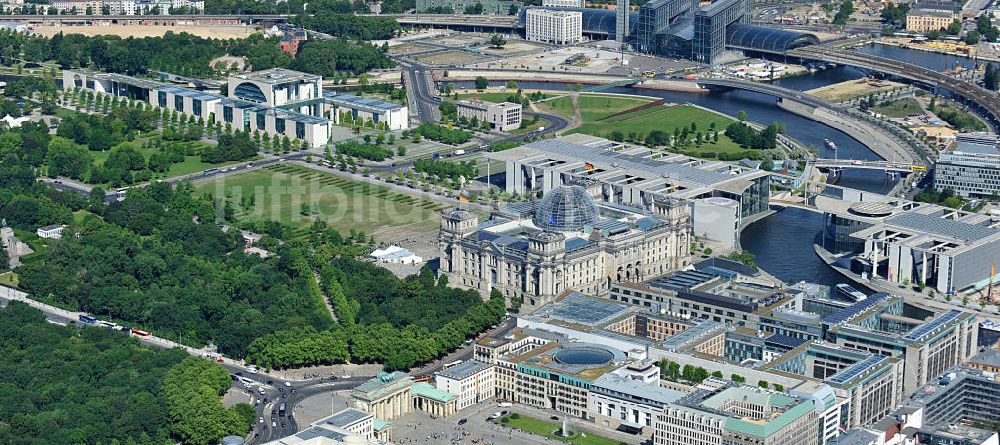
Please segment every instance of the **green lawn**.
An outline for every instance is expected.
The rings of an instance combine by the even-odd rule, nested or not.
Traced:
[[[225,197],[236,209],[236,218],[276,220],[292,226],[298,236],[303,234],[314,220],[324,220],[331,226],[345,233],[353,229],[360,229],[379,238],[379,234],[396,236],[424,232],[438,228],[440,224],[439,213],[446,205],[429,200],[394,191],[386,187],[353,180],[299,165],[282,164],[207,181],[196,186],[197,191]]]
[[[492,102],[497,103],[506,101],[507,98],[513,94],[513,92],[475,92],[471,93],[459,93],[457,97],[461,100],[475,98],[487,102]]]
[[[657,129],[673,134],[674,128],[690,127],[691,123],[695,123],[698,131],[708,133],[712,122],[720,134],[718,142],[711,142],[705,143],[699,148],[693,144],[681,151],[685,154],[698,157],[706,153],[734,153],[744,151],[739,145],[733,142],[723,134],[726,127],[735,121],[721,115],[690,105],[678,105],[674,106],[653,107],[635,112],[613,117],[598,121],[589,121],[567,133],[581,133],[604,137],[608,137],[611,132],[618,131],[626,135],[633,131],[644,137],[650,130]]]
[[[17,287],[19,283],[19,278],[17,274],[12,271],[7,271],[9,272],[0,273],[0,285],[4,285],[10,287]]]
[[[214,164],[202,162],[199,155],[192,156],[186,156],[183,162],[172,164],[169,170],[164,174],[154,174],[154,178],[169,178],[186,175],[199,172],[211,168],[223,167],[244,161],[231,161]],[[101,165],[110,157],[111,150],[106,151],[90,151],[95,165]],[[154,147],[143,147],[139,146],[138,150],[148,162],[149,156],[161,150]],[[184,145],[189,147],[207,145],[201,142],[190,141],[188,142],[169,142],[171,143]]]
[[[581,94],[578,99],[580,110],[581,119],[586,123],[617,113],[651,102],[655,99],[622,96],[591,94]],[[565,96],[536,104],[540,110],[572,118],[574,113],[571,97]]]
[[[577,431],[571,431],[572,436],[568,438],[557,436],[553,433],[562,426],[559,424],[537,419],[520,414],[517,419],[509,416],[504,417],[501,421],[512,427],[527,432],[548,438],[576,445],[619,445],[623,443],[609,438]]]
[[[925,112],[917,99],[910,97],[895,100],[884,104],[879,104],[871,110],[885,115],[891,118],[904,118],[908,116],[924,114]]]

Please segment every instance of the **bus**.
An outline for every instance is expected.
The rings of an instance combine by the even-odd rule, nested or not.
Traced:
[[[920,165],[911,165],[911,171],[916,172],[925,172],[928,170],[926,166]]]
[[[132,328],[131,331],[132,334],[141,337],[149,337],[152,335],[148,332],[144,331],[137,328]]]
[[[116,196],[118,201],[124,200],[126,196],[127,190],[128,192],[129,187],[124,187],[116,190]]]
[[[97,321],[96,318],[85,314],[80,314],[78,318],[80,322],[88,324],[96,324]]]
[[[212,168],[202,171],[203,175],[208,175],[216,172],[220,169],[216,168]]]
[[[443,369],[449,369],[462,363],[463,363],[463,360],[458,360],[451,362],[443,365]]]

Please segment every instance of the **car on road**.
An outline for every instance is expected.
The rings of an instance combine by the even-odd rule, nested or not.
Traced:
[[[220,358],[217,358],[215,361],[218,363],[224,363],[224,359]]]
[[[501,417],[503,413],[499,412],[495,412],[486,419],[490,421],[495,420]]]
[[[466,418],[462,418],[457,421],[457,425],[463,425],[467,423],[468,421],[468,419]]]
[[[264,418],[263,417],[259,417],[259,423],[263,423],[264,422]]]
[[[560,418],[559,416],[552,415],[554,416],[550,416],[550,419],[553,420],[557,421],[561,419]]]
[[[255,366],[251,366],[247,368],[247,372],[251,374],[256,374],[258,371],[256,367]]]
[[[284,386],[287,387],[291,387],[291,383],[287,381],[285,383],[284,381]]]

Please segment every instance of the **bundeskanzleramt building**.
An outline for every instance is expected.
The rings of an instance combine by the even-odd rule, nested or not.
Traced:
[[[340,118],[345,112],[353,117],[355,125],[369,124],[386,129],[401,129],[407,126],[407,110],[405,106],[322,91],[322,77],[280,68],[256,72],[230,76],[228,96],[112,73],[101,73],[85,70],[63,70],[63,86],[65,90],[81,89],[144,101],[155,107],[176,111],[182,114],[199,118],[208,123],[221,123],[240,131],[258,131],[274,136],[301,140],[313,146],[322,146],[330,140],[332,124],[343,122]]]
[[[779,444],[816,445],[819,439],[817,411],[814,406],[814,401],[747,387],[727,385],[715,390],[700,389],[669,405],[658,419],[653,443],[657,445],[726,444],[751,444],[766,445]]]
[[[938,192],[948,189],[952,189],[956,195],[968,198],[988,198],[1000,194],[1000,152],[997,148],[997,141],[996,136],[966,140],[965,135],[958,135],[957,147],[953,151],[942,153],[936,161],[934,170],[934,187]]]
[[[489,122],[493,128],[499,131],[506,132],[520,128],[522,120],[522,105],[509,102],[495,103],[476,100],[463,100],[455,103],[458,116],[465,117],[468,119],[476,118],[479,122]]]
[[[685,266],[689,256],[687,207],[672,200],[657,199],[651,212],[620,205],[596,204],[592,196],[599,191],[593,182],[559,187],[548,192],[542,200],[511,204],[481,224],[476,214],[461,209],[444,213],[438,240],[440,252],[440,274],[447,276],[450,286],[479,290],[485,296],[495,288],[509,298],[523,298],[523,302],[532,307],[543,305],[570,288],[593,294],[607,291],[613,282],[637,281]]]
[[[526,11],[526,40],[563,45],[579,43],[583,40],[582,33],[582,13],[577,11],[569,11],[534,8]]]

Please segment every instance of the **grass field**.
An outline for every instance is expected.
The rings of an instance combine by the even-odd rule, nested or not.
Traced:
[[[584,119],[584,124],[567,133],[583,133],[602,137],[606,137],[613,131],[617,131],[627,134],[634,131],[643,136],[653,129],[658,129],[672,134],[674,128],[690,127],[691,123],[695,123],[698,131],[707,132],[713,122],[720,134],[718,143],[708,142],[697,148],[692,143],[691,148],[685,149],[684,153],[693,156],[699,156],[705,153],[733,153],[743,151],[741,147],[722,134],[727,126],[734,121],[721,115],[689,105],[679,105],[670,107],[654,107],[598,121]]]
[[[910,97],[887,102],[885,105],[879,104],[871,110],[885,115],[891,118],[903,118],[914,115],[924,114],[925,112],[917,99]]]
[[[202,162],[200,156],[186,156],[183,162],[172,164],[169,170],[164,174],[154,174],[154,178],[168,178],[186,175],[202,171],[206,169],[221,167],[237,163],[237,161],[233,161],[214,164]],[[101,165],[107,160],[110,155],[111,151],[91,151],[90,153],[94,160],[94,165]],[[150,155],[159,151],[159,149],[152,147],[139,147],[138,150],[148,162]],[[175,143],[187,146],[204,145],[203,143],[191,141],[192,142],[173,142]]]
[[[474,98],[483,101],[497,103],[507,101],[505,100],[514,93],[500,92],[473,92],[471,93],[459,93],[457,97],[461,100]]]
[[[7,271],[9,272],[0,273],[0,285],[4,285],[10,287],[17,287],[19,283],[19,278],[17,274],[12,271]]]
[[[622,442],[601,436],[571,431],[572,437],[561,437],[554,434],[561,426],[555,423],[528,417],[520,413],[517,418],[507,416],[503,418],[503,422],[513,428],[548,438],[576,445],[620,445]]]
[[[429,200],[394,191],[386,187],[353,180],[299,165],[281,164],[217,179],[196,185],[197,191],[225,197],[236,209],[236,216],[240,219],[260,218],[279,221],[294,227],[296,237],[304,235],[314,220],[324,220],[331,226],[346,234],[352,229],[360,229],[377,238],[382,234],[392,233],[393,237],[430,231],[439,228],[439,213],[446,205]]]
[[[652,102],[654,100],[634,97],[587,94],[581,94],[578,99],[581,118],[585,124],[604,117]],[[570,118],[574,116],[572,97],[566,96],[536,104],[540,110],[565,116]]]

